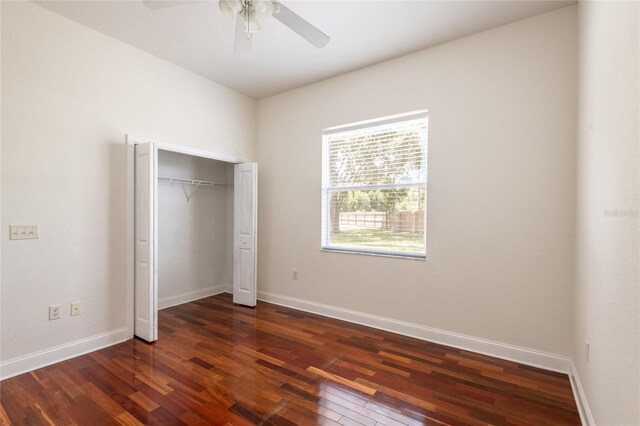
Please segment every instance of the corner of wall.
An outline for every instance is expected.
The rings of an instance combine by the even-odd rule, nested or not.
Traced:
[[[596,424],[590,409],[585,391],[580,380],[578,372],[573,361],[571,361],[569,376],[572,389],[582,424],[585,426],[595,426]]]

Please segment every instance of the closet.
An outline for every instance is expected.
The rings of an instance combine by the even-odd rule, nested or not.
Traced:
[[[158,310],[222,292],[232,284],[233,275],[233,164],[225,162],[167,151],[158,150],[158,298]]]
[[[133,257],[133,327],[135,335],[150,342],[158,339],[156,311],[233,289],[234,303],[252,306],[256,305],[256,258],[257,164],[244,163],[215,154],[172,145],[130,142],[134,147],[130,153],[133,157],[134,252]]]

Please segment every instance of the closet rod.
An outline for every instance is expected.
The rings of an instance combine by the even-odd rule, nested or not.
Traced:
[[[195,185],[199,186],[220,187],[230,188],[234,185],[227,184],[215,183],[211,181],[198,180],[194,179],[179,178],[171,177],[165,177],[159,176],[158,181],[164,182],[184,184]]]

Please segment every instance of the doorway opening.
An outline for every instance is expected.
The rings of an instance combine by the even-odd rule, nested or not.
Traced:
[[[158,340],[158,310],[232,290],[234,303],[254,307],[256,302],[257,168],[256,164],[179,146],[129,140],[129,178],[131,214],[129,232],[131,241],[130,264],[131,334],[149,342]]]

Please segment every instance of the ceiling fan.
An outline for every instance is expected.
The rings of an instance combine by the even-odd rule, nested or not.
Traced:
[[[293,12],[278,1],[272,0],[218,0],[219,6],[224,15],[236,21],[234,54],[239,56],[247,54],[251,48],[251,40],[254,33],[261,31],[261,22],[273,17],[295,32],[317,48],[322,48],[329,43],[330,38],[310,23]],[[144,4],[151,9],[158,9],[195,3],[200,1],[184,1],[145,0]]]

